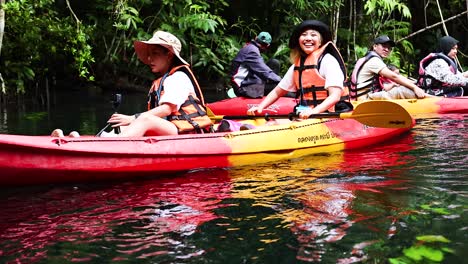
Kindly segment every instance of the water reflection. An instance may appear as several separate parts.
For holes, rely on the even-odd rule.
[[[114,185],[110,186],[86,185],[71,187],[66,186],[27,191],[20,189],[11,191],[3,197],[8,201],[0,203],[0,243],[2,256],[11,256],[10,260],[15,259],[27,262],[39,260],[55,254],[65,254],[61,257],[68,260],[78,259],[82,261],[106,257],[116,257],[120,260],[136,258],[145,258],[157,255],[175,254],[181,258],[200,254],[204,251],[186,241],[186,237],[192,235],[200,224],[218,217],[213,211],[221,206],[220,202],[230,196],[230,182],[226,172],[219,171],[215,173],[207,172],[190,174],[185,177]],[[57,245],[70,249],[76,247],[79,243],[82,250],[69,252],[56,249]]]
[[[380,212],[372,214],[363,214],[353,208],[353,200],[364,192],[383,194],[385,190],[404,190],[402,183],[408,181],[399,177],[403,164],[415,158],[404,154],[411,149],[412,138],[409,136],[398,143],[384,147],[379,147],[369,152],[340,152],[329,155],[316,155],[286,163],[282,162],[272,166],[264,165],[258,168],[246,178],[246,172],[242,169],[232,171],[233,184],[232,197],[254,200],[253,205],[270,207],[275,209],[275,214],[267,217],[281,219],[282,226],[289,228],[296,238],[297,260],[309,262],[321,261],[330,243],[343,239],[350,227],[357,222],[380,217]],[[386,201],[376,198],[374,206],[387,209]],[[395,232],[394,220],[388,222],[388,230],[383,232],[391,233]],[[366,257],[359,254],[359,258],[355,256],[348,261],[353,262],[358,258],[362,260]],[[356,247],[363,246],[361,241]]]
[[[1,190],[0,199],[0,263],[59,262],[83,261],[98,263],[108,262],[169,263],[344,263],[363,262],[388,263],[390,257],[407,264],[411,262],[405,252],[416,252],[424,246],[424,251],[442,257],[441,263],[461,263],[468,258],[466,247],[467,213],[467,158],[466,135],[467,115],[433,119],[420,119],[411,134],[379,146],[351,152],[336,152],[291,160],[223,170],[202,171],[161,179],[147,181],[71,186],[69,185]],[[421,256],[423,262],[429,260]]]

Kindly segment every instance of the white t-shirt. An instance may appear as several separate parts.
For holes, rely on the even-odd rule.
[[[168,76],[164,81],[164,92],[160,100],[159,105],[166,103],[170,103],[176,105],[179,110],[181,105],[186,101],[190,93],[195,93],[193,85],[189,77],[185,73],[180,71],[176,71],[176,72]]]
[[[380,71],[386,67],[387,67],[383,60],[377,57],[372,57],[371,59],[364,64],[362,68],[357,77],[357,88],[361,88],[366,86],[372,83],[374,76],[379,74]]]
[[[328,89],[328,87],[338,87],[343,89],[344,75],[336,58],[329,54],[325,54],[322,59],[320,66],[319,72],[322,77],[325,78],[325,89]],[[295,92],[300,88],[295,86],[293,77],[294,69],[295,65],[292,65],[288,70],[281,81],[280,81],[278,85],[280,88],[289,92]]]

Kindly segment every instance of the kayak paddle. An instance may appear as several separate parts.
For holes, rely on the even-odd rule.
[[[390,101],[365,101],[356,106],[352,112],[336,113],[327,113],[313,114],[308,118],[332,118],[353,119],[365,125],[373,127],[392,128],[407,128],[411,126],[413,122],[413,120],[408,111],[398,104]],[[274,115],[268,114],[261,116],[239,115],[214,115],[208,108],[208,114],[212,120],[217,121],[224,119],[234,120],[249,119],[258,119],[262,118],[269,119],[282,119],[287,118],[291,120],[298,117],[298,114],[293,113],[286,115]]]
[[[117,111],[120,106],[122,99],[122,95],[120,94],[115,94],[115,96],[114,100],[111,101],[114,112],[115,113],[117,113]],[[107,125],[96,134],[96,137],[99,137],[103,132],[104,131],[111,125],[111,123],[107,123]],[[115,133],[118,134],[120,133],[120,127],[116,127],[118,128],[113,128],[115,129]]]

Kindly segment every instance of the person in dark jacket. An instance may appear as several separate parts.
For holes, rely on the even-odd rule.
[[[244,45],[239,51],[232,63],[231,80],[235,94],[240,97],[257,98],[262,97],[272,90],[281,79],[281,78],[278,74],[280,67],[279,61],[273,59],[265,63],[260,53],[266,50],[270,46],[272,39],[271,35],[267,32],[260,32],[257,37]]]

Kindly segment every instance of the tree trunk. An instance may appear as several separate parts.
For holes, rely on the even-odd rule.
[[[5,13],[2,7],[5,3],[5,0],[0,0],[0,56],[1,58],[2,43],[4,31],[5,19]],[[5,87],[4,81],[2,77],[2,73],[0,71],[0,96],[6,92]],[[0,97],[0,103],[1,101],[2,97],[1,99]]]
[[[5,3],[5,0],[0,0],[0,55],[1,57],[2,43],[4,31],[5,21],[5,13],[2,7]]]

